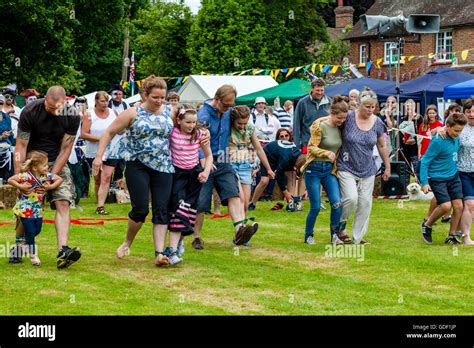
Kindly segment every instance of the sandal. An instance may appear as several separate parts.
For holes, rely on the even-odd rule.
[[[272,207],[271,210],[274,211],[280,210],[284,208],[284,205],[281,203],[279,202],[275,204],[276,205]]]
[[[99,208],[98,206],[95,213],[99,215],[109,215],[110,213],[105,210],[104,206],[100,206]]]
[[[348,234],[338,234],[338,236],[339,240],[340,240],[345,244],[352,244],[352,241]]]

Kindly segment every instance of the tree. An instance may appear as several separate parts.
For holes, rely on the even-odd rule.
[[[62,84],[68,93],[77,93],[83,89],[84,80],[81,72],[75,68],[75,51],[71,49],[73,42],[72,30],[78,23],[71,14],[72,0],[20,0],[15,2],[0,2],[0,13],[2,17],[2,25],[0,41],[0,50],[2,58],[0,62],[0,75],[3,83],[15,82],[20,90],[33,87],[44,94],[50,85]]]
[[[172,3],[161,1],[157,1],[157,3],[145,9],[140,10],[136,19],[132,21],[131,38],[131,46],[135,51],[135,56],[137,63],[137,73],[146,76],[153,74],[160,76],[182,76],[190,73],[190,61],[186,51],[186,44],[191,29],[192,21],[192,14],[189,8],[182,3]]]
[[[317,39],[326,43],[328,39],[324,22],[315,9],[322,3],[327,4],[327,0],[252,0],[248,1],[230,0],[203,0],[200,10],[192,27],[188,47],[188,53],[190,57],[192,69],[196,72],[207,71],[224,73],[252,68],[281,67],[288,67],[311,63],[314,59],[308,49]]]
[[[131,1],[119,0],[104,2],[103,6],[98,6],[97,2],[80,0],[75,0],[74,8],[76,18],[80,24],[74,30],[74,49],[77,56],[76,65],[80,71],[82,71],[85,77],[85,91],[90,92],[101,90],[107,90],[112,83],[116,83],[120,81],[121,77],[124,31],[124,27],[128,16],[132,19],[137,16],[138,10],[149,7],[149,1],[145,0],[135,0]]]

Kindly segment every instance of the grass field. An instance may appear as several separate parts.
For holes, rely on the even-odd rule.
[[[0,277],[2,281],[0,303],[0,315],[474,315],[474,293],[472,289],[474,269],[474,247],[454,247],[443,245],[448,226],[439,222],[434,230],[434,245],[428,246],[421,241],[419,226],[426,209],[426,203],[389,201],[374,201],[369,232],[366,237],[372,243],[363,249],[329,249],[329,211],[322,211],[315,232],[316,245],[303,244],[304,224],[309,203],[305,202],[304,213],[288,213],[284,211],[270,211],[271,203],[259,203],[254,214],[261,227],[252,240],[253,246],[236,249],[231,243],[233,234],[229,219],[206,219],[203,232],[205,250],[197,251],[190,247],[191,239],[186,240],[185,262],[174,268],[158,268],[153,264],[154,256],[150,221],[140,231],[129,256],[122,260],[115,259],[115,250],[123,241],[126,221],[108,221],[98,226],[72,225],[69,245],[80,247],[83,255],[80,261],[67,270],[57,270],[55,265],[56,245],[54,225],[46,224],[37,240],[42,266],[38,268],[31,266],[28,259],[21,265],[8,265],[8,247],[14,239],[13,226],[0,226]],[[72,218],[94,217],[95,206],[91,199],[81,201],[81,209],[72,210]],[[108,205],[113,217],[126,217],[130,205]],[[0,221],[12,221],[11,211],[2,210],[0,214]],[[53,212],[47,208],[45,218],[53,219]]]

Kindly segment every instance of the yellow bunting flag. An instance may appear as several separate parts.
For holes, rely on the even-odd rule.
[[[319,64],[319,68],[321,72],[322,71],[324,67],[324,65],[323,64]]]
[[[276,79],[279,73],[280,73],[280,69],[276,69],[274,72],[274,78]]]
[[[294,66],[293,68],[289,68],[287,75],[285,76],[286,78],[290,76],[293,72],[295,70]]]
[[[435,57],[435,54],[433,53],[429,53],[428,56],[429,59],[431,59]]]
[[[186,78],[185,76],[182,82],[183,82],[183,85],[189,77],[190,76],[186,76]]]
[[[381,66],[380,65],[383,59],[384,58],[379,58],[378,60],[377,58],[376,64],[378,69],[381,69]]]
[[[315,73],[316,68],[316,64],[313,64],[311,68],[312,73]]]
[[[259,69],[253,69],[253,75],[255,75],[258,70]]]
[[[463,61],[467,59],[468,55],[468,51],[470,50],[463,50],[461,54],[461,57]]]
[[[404,64],[405,64],[405,62],[406,56],[401,56],[401,63]]]
[[[333,74],[336,73],[337,69],[338,71],[339,65],[334,65],[331,70],[332,75]]]
[[[408,57],[408,61],[410,61],[414,59],[415,57],[416,56],[412,55]]]
[[[137,83],[137,84],[140,89],[141,85],[141,80],[138,80]]]
[[[125,81],[124,83],[123,81],[122,88],[125,89],[128,84],[129,83]]]

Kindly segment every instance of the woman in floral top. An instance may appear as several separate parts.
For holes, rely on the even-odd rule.
[[[133,107],[122,112],[105,131],[100,140],[96,156],[93,162],[93,175],[97,175],[102,165],[102,157],[113,136],[127,129],[126,133],[111,151],[108,158],[117,158],[126,160],[125,178],[130,195],[132,208],[130,212],[125,240],[115,253],[120,260],[127,254],[134,239],[144,222],[149,210],[149,194],[151,190],[153,234],[155,249],[155,264],[159,266],[168,265],[170,260],[163,254],[169,218],[168,207],[172,191],[174,169],[170,152],[170,137],[173,126],[171,115],[172,110],[170,105],[165,104],[166,89],[167,87],[165,81],[155,76],[151,75],[143,81],[141,89],[144,102],[137,108]],[[207,142],[209,137],[207,132]]]
[[[41,232],[42,226],[43,208],[44,198],[47,190],[52,190],[56,188],[61,184],[62,180],[59,176],[48,172],[48,156],[45,152],[39,151],[32,151],[29,158],[24,164],[20,173],[9,178],[8,183],[13,186],[19,189],[16,205],[14,206],[13,211],[16,217],[21,219],[25,232],[25,236],[27,249],[26,252],[30,255],[32,264],[38,267],[41,263],[36,251],[35,242],[35,237]]]

